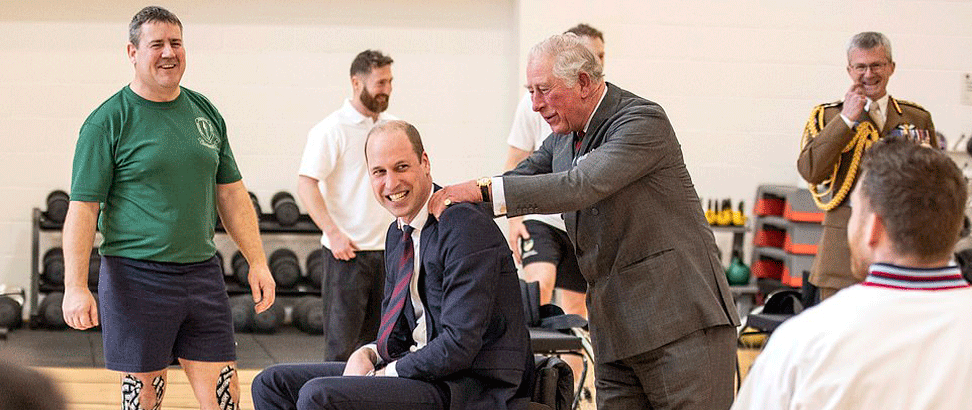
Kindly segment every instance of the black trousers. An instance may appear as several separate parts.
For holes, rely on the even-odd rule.
[[[358,251],[353,259],[346,261],[336,259],[328,248],[323,248],[323,267],[322,294],[324,310],[324,361],[346,361],[352,352],[359,346],[375,341],[380,323],[381,307],[384,290],[384,251]]]
[[[598,409],[642,409],[719,410],[730,409],[734,396],[734,377],[736,357],[736,332],[733,326],[717,326],[699,330],[668,344],[633,357],[606,363],[598,363],[596,367],[596,396]]]
[[[256,376],[251,385],[252,399],[256,410],[304,410],[337,409],[441,410],[447,408],[448,394],[446,387],[418,380],[394,377],[341,376],[346,363],[338,362],[327,363],[284,364],[268,367]]]

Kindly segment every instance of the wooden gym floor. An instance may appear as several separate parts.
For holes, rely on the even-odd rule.
[[[116,410],[120,408],[119,375],[104,368],[101,334],[97,331],[51,330],[37,330],[19,329],[9,333],[7,340],[0,340],[0,357],[25,365],[36,368],[54,379],[69,402],[72,410]],[[273,335],[237,334],[238,365],[243,401],[239,409],[252,410],[253,406],[250,396],[250,383],[260,370],[272,364],[292,362],[313,362],[320,361],[322,337],[304,334],[292,327],[284,327]],[[181,410],[197,408],[197,404],[183,372],[177,367],[171,367],[168,373],[168,380],[163,409]],[[738,355],[744,377],[759,350],[740,348]],[[581,409],[594,409],[593,400],[581,402]],[[593,392],[593,376],[589,374],[586,385]]]

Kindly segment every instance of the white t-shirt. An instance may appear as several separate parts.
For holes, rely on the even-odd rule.
[[[972,287],[943,290],[920,290],[914,288],[936,286],[926,279],[907,281],[874,276],[875,268],[898,275],[919,277],[929,272],[875,264],[866,282],[842,290],[832,297],[782,324],[772,335],[768,344],[756,360],[737,397],[733,409],[805,409],[809,410],[850,409],[912,410],[919,409],[967,409],[972,405]],[[952,265],[953,282],[965,283],[959,275],[958,267]]]
[[[331,217],[344,233],[362,250],[383,250],[385,234],[394,217],[374,199],[364,154],[364,147],[366,136],[376,122],[358,112],[346,99],[342,107],[325,118],[309,131],[308,138],[299,169],[299,174],[317,179],[319,187]],[[331,249],[327,235],[322,235],[321,242],[324,247]],[[397,119],[388,114],[381,113],[378,121]]]
[[[508,139],[508,145],[521,150],[531,152],[539,148],[552,131],[548,123],[536,112],[532,111],[532,102],[529,93],[526,93],[519,103],[514,114],[513,121]],[[565,224],[560,214],[550,214],[546,215],[525,215],[524,220],[534,220],[543,222],[565,232]]]

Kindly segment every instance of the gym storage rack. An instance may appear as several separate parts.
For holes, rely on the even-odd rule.
[[[755,218],[754,224],[753,251],[751,264],[753,275],[759,280],[761,289],[772,289],[781,287],[800,288],[803,284],[803,277],[808,274],[816,253],[822,229],[823,212],[816,207],[808,190],[786,185],[761,185],[757,189],[753,214]]]

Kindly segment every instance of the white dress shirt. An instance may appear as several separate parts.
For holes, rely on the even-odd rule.
[[[868,114],[875,123],[885,124],[887,117],[889,99],[889,95],[886,94],[875,102],[868,98],[866,100],[863,111]],[[841,113],[840,116],[847,126],[852,129],[857,126],[857,122],[850,119]],[[870,113],[870,107],[876,103],[877,105],[879,118],[874,118],[874,113]]]
[[[421,271],[420,246],[421,232],[429,217],[428,202],[431,195],[431,191],[423,206],[409,224],[413,229],[411,235],[414,253],[413,264],[413,273],[409,285],[409,297],[415,316],[416,326],[412,333],[412,337],[415,344],[410,347],[411,352],[419,350],[427,344],[426,317],[419,291],[419,282]],[[397,377],[396,360],[386,365],[384,376]],[[365,346],[371,349],[378,355],[376,344],[370,344]],[[400,217],[397,221],[400,230],[406,224]]]

